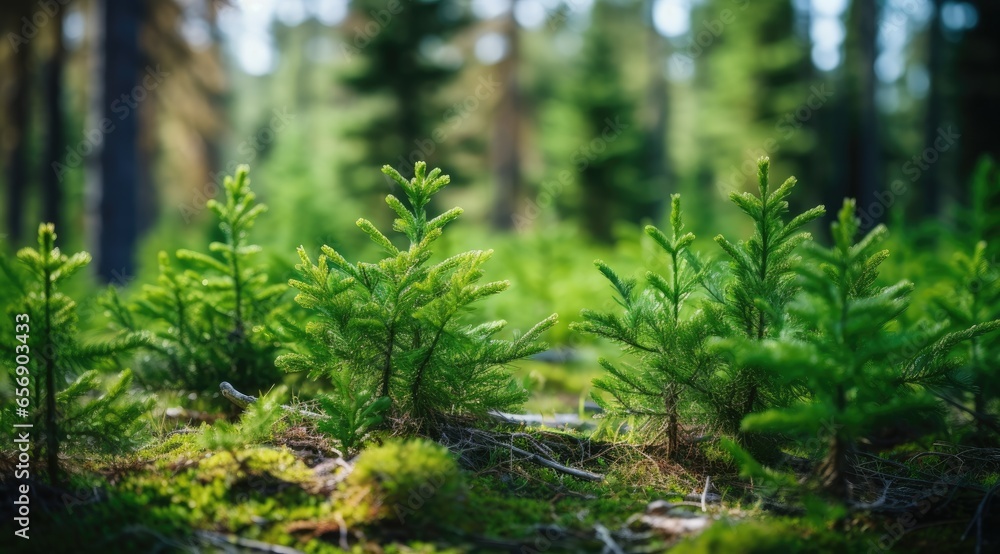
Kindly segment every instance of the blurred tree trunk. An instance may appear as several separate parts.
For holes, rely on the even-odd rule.
[[[942,70],[943,46],[942,35],[941,10],[944,0],[932,0],[932,13],[928,31],[928,63],[929,85],[926,110],[924,136],[924,147],[931,147],[937,137],[938,131],[941,125],[942,113]],[[936,218],[940,215],[941,190],[939,164],[930,164],[922,176],[921,190],[923,197],[923,214],[929,218]]]
[[[880,171],[880,147],[875,99],[875,78],[874,65],[876,50],[877,8],[874,0],[857,0],[851,4],[848,23],[848,39],[845,70],[853,73],[850,79],[851,106],[847,137],[848,154],[847,159],[848,173],[847,178],[848,196],[856,198],[859,206],[871,219],[862,218],[868,228],[884,220],[886,207],[872,209],[876,202],[875,191],[879,187]]]
[[[65,48],[63,38],[63,10],[59,10],[52,18],[53,49],[45,68],[45,98],[46,129],[44,162],[42,168],[42,217],[44,221],[53,223],[57,230],[62,229],[61,207],[62,203],[61,175],[55,169],[55,164],[59,162],[65,147],[63,98],[63,74],[65,63]]]
[[[223,125],[220,125],[217,132],[206,134],[204,138],[205,157],[207,168],[212,174],[223,170],[226,164],[223,158],[223,147],[222,143],[224,138]],[[213,59],[218,60],[221,65],[224,56],[222,50],[222,46],[224,38],[218,23],[218,13],[223,4],[215,1],[209,1],[207,7],[207,20],[210,30],[211,43],[209,50]],[[229,101],[229,91],[224,88],[220,90],[213,89],[206,92],[209,104],[215,114],[222,118],[226,118],[227,108]]]
[[[661,191],[670,190],[673,185],[672,173],[669,161],[667,138],[669,122],[669,93],[664,75],[664,62],[669,57],[668,44],[655,29],[652,19],[653,1],[646,1],[645,28],[647,36],[647,69],[648,79],[646,89],[646,110],[645,147],[647,155],[647,169],[650,185]],[[653,217],[659,217],[665,204],[666,194],[659,194],[654,197],[654,205],[649,207],[649,214]]]
[[[103,46],[103,89],[100,121],[108,121],[115,127],[104,135],[99,160],[100,171],[96,213],[97,234],[95,254],[98,276],[106,282],[119,280],[133,273],[135,249],[138,231],[138,183],[141,173],[139,168],[140,158],[138,139],[139,114],[133,92],[139,86],[140,66],[139,34],[145,2],[134,0],[103,0],[104,39]]]
[[[11,57],[12,68],[10,78],[13,89],[7,108],[8,119],[5,140],[8,144],[6,165],[7,197],[7,209],[6,218],[8,239],[11,244],[19,244],[23,236],[25,197],[29,186],[28,163],[30,95],[31,40],[17,45],[15,55]],[[16,6],[9,7],[12,13],[10,23],[14,27],[8,30],[20,36],[18,27],[22,16],[29,13],[30,5],[23,3]]]
[[[522,183],[520,148],[520,112],[522,104],[519,77],[519,31],[512,7],[507,13],[504,19],[504,35],[507,39],[509,51],[499,68],[502,85],[502,94],[495,111],[492,160],[496,189],[491,217],[492,226],[499,230],[510,230],[514,224],[513,218]]]

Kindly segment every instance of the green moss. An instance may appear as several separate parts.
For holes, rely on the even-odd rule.
[[[792,520],[760,520],[741,522],[722,520],[715,523],[699,536],[683,541],[671,550],[671,554],[707,554],[721,552],[751,554],[768,554],[772,553],[791,554],[829,552],[849,552],[861,550],[861,545],[856,545],[852,548],[845,535],[825,530],[819,530]]]
[[[348,506],[354,506],[352,517],[362,523],[396,518],[400,524],[446,522],[456,511],[456,505],[464,488],[463,481],[456,462],[444,447],[427,440],[418,439],[402,441],[391,440],[378,447],[369,448],[358,457],[353,470],[340,492]]]
[[[599,483],[588,483],[566,478],[548,469],[524,468],[524,473],[519,475],[505,473],[482,475],[470,480],[468,497],[461,525],[466,532],[484,536],[531,541],[537,536],[540,526],[552,526],[589,533],[597,522],[612,529],[623,525],[629,517],[644,510],[646,505],[652,500],[671,497],[671,494],[648,487],[633,486],[619,479],[612,479]]]

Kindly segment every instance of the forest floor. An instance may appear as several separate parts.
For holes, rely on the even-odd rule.
[[[834,524],[811,518],[791,504],[761,500],[764,491],[752,489],[724,459],[710,440],[694,442],[670,461],[661,447],[635,445],[620,429],[610,430],[583,403],[591,378],[580,364],[563,365],[529,362],[517,371],[535,384],[528,411],[551,421],[558,414],[577,415],[576,429],[547,429],[525,426],[504,430],[512,446],[542,448],[563,465],[603,476],[599,482],[581,479],[535,463],[511,450],[497,447],[487,454],[458,450],[465,466],[455,475],[428,475],[394,502],[385,502],[375,487],[353,483],[348,477],[359,459],[342,453],[305,418],[285,417],[274,434],[257,443],[209,451],[199,438],[206,428],[183,420],[184,412],[162,410],[162,431],[151,446],[129,456],[87,460],[66,460],[72,476],[69,486],[35,491],[30,541],[2,539],[2,552],[260,552],[285,553],[364,552],[681,552],[973,552],[978,532],[986,551],[996,543],[997,516],[982,515],[983,528],[965,532],[977,515],[975,505],[950,481],[907,512],[884,514],[872,509],[846,512]],[[3,513],[4,537],[12,537],[11,514]],[[0,496],[13,498],[14,492],[0,483]],[[988,490],[997,490],[988,476],[981,479]],[[885,460],[909,459],[902,455],[884,454]],[[388,468],[400,460],[383,460]],[[13,506],[5,497],[2,510]]]

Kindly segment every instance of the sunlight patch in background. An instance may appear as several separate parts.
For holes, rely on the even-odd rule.
[[[941,16],[943,25],[950,30],[962,31],[973,28],[978,21],[978,13],[975,7],[971,4],[967,2],[947,2],[942,7]]]
[[[474,52],[477,59],[485,65],[491,65],[500,61],[506,56],[508,49],[508,41],[506,37],[499,33],[495,32],[490,32],[482,35],[475,43]]]
[[[346,17],[348,13],[348,4],[346,0],[314,0],[310,9],[314,17],[322,24],[328,26],[336,25],[342,22]]]
[[[691,6],[689,0],[656,0],[653,8],[652,17],[654,26],[658,33],[667,38],[673,38],[681,36],[689,32],[690,28],[690,16]]]
[[[842,59],[842,48],[846,35],[846,31],[843,20],[848,4],[847,0],[811,0],[811,22],[809,34],[812,43],[811,58],[814,66],[822,71],[831,71],[840,66]]]
[[[489,19],[501,16],[510,10],[510,0],[473,0],[471,4],[471,9],[474,16],[480,19]]]
[[[242,70],[251,75],[259,76],[271,73],[278,64],[278,54],[271,31],[271,26],[275,21],[287,26],[297,26],[311,17],[323,25],[332,26],[339,24],[346,18],[348,11],[348,0],[235,0],[231,5],[222,7],[219,12],[219,26],[223,33],[227,47]],[[197,34],[196,25],[191,31]]]
[[[441,67],[451,69],[457,69],[461,67],[464,62],[463,52],[455,46],[446,42],[438,36],[428,36],[421,41],[420,48],[420,52],[423,57],[435,64]]]
[[[283,0],[276,5],[276,15],[278,20],[285,25],[291,27],[301,24],[308,16],[302,0]]]
[[[515,19],[520,26],[527,29],[538,29],[545,23],[547,16],[547,7],[537,0],[520,0],[515,4],[514,11],[514,15]]]
[[[77,48],[81,45],[85,35],[86,23],[84,15],[78,7],[74,6],[67,12],[63,22],[63,36],[68,49],[72,50]]]

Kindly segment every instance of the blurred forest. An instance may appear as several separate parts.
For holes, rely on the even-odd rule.
[[[864,225],[891,220],[894,230],[917,230],[927,221],[953,225],[969,201],[969,180],[978,158],[1000,152],[995,126],[1000,120],[1000,4],[986,0],[470,0],[242,0],[6,0],[2,7],[0,146],[3,233],[10,248],[31,243],[36,220],[55,221],[61,240],[94,253],[98,280],[123,284],[155,265],[155,252],[164,245],[197,241],[210,231],[203,201],[220,194],[222,178],[242,162],[252,164],[256,188],[272,209],[273,232],[260,240],[289,267],[295,245],[362,249],[353,214],[376,212],[390,184],[377,169],[387,163],[405,174],[420,158],[451,173],[457,185],[446,202],[460,203],[483,230],[525,240],[555,236],[608,247],[637,224],[661,221],[670,193],[683,192],[698,208],[693,230],[725,228],[727,194],[753,186],[756,157],[770,155],[776,176],[797,175],[804,190],[793,209],[855,196]]]
[[[1000,543],[1000,164],[1000,3],[996,0],[2,0],[0,9],[0,310],[10,317],[0,343],[10,380],[1,378],[0,475],[0,522],[27,534],[27,492],[4,474],[34,461],[31,504],[33,543],[19,543],[21,552],[203,551],[320,552],[653,552],[680,543],[676,552],[844,552],[871,551],[986,552]],[[18,423],[35,432],[30,458]]]

